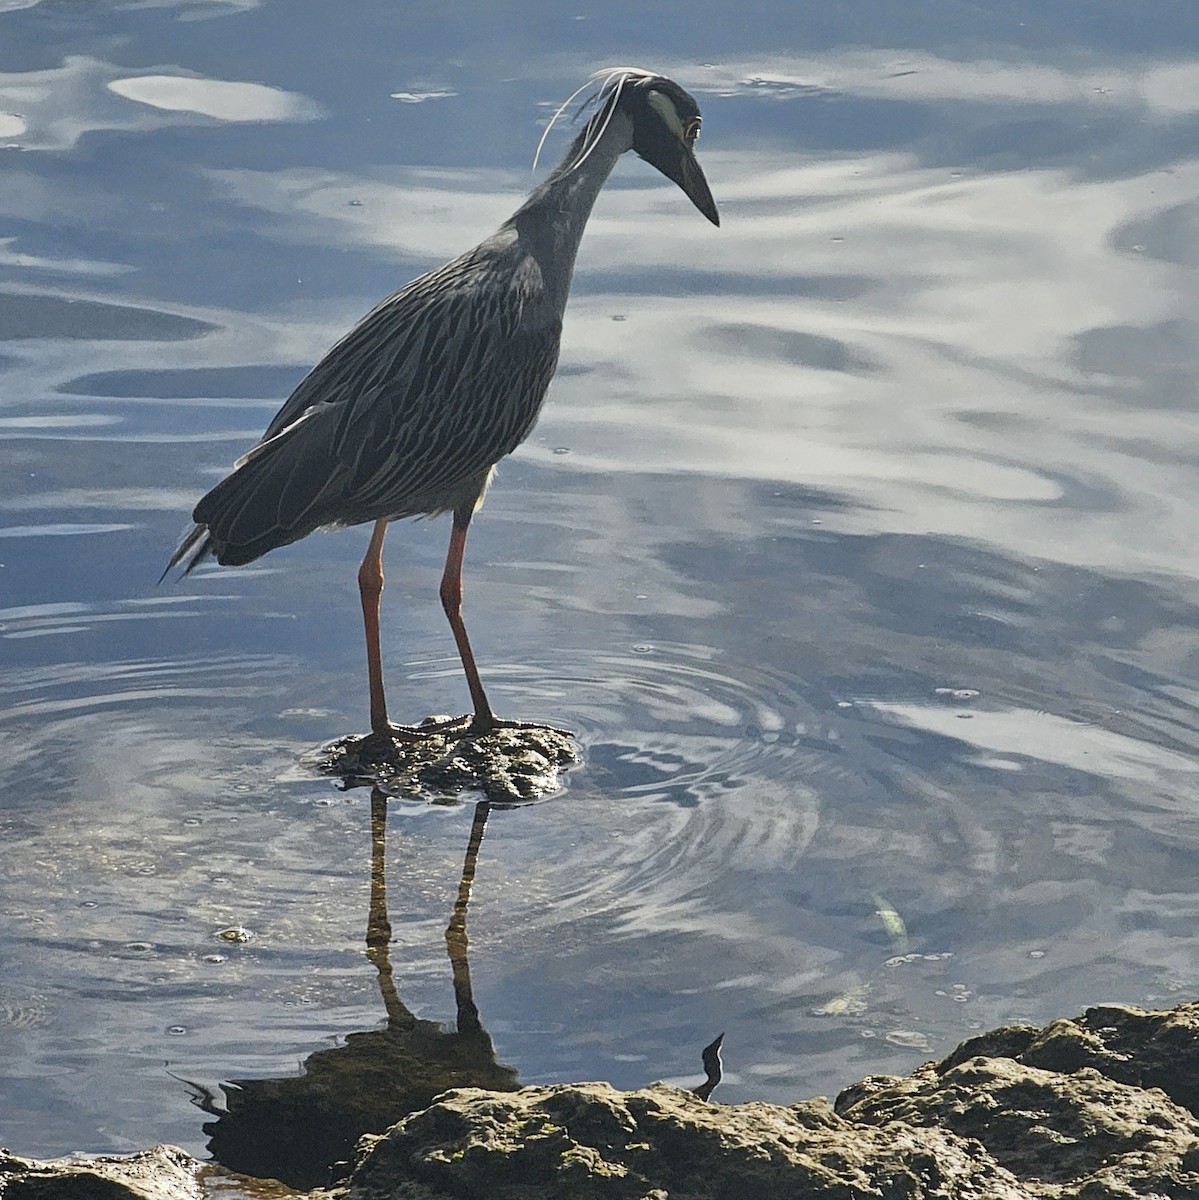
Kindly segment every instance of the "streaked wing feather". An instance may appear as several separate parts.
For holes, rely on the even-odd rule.
[[[417,280],[378,305],[326,355],[290,397],[241,466],[198,504],[194,519],[208,526],[223,561],[244,560],[303,536],[322,525],[443,511],[462,502],[461,493],[529,435],[557,363],[561,326],[558,316],[541,304],[540,274],[509,261],[485,245]]]

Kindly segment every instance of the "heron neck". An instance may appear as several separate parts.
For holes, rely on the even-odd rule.
[[[522,245],[540,264],[546,289],[564,310],[574,264],[581,238],[596,199],[619,157],[632,146],[632,123],[624,114],[617,112],[583,161],[579,163],[587,137],[586,128],[576,139],[562,160],[506,224],[516,230]]]

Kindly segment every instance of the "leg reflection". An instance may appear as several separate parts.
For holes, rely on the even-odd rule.
[[[400,998],[391,959],[391,927],[386,892],[386,842],[387,796],[378,787],[372,790],[370,814],[370,889],[365,951],[376,972],[387,1020],[384,1027],[349,1033],[342,1043],[308,1055],[301,1074],[275,1078],[234,1080],[219,1086],[223,1097],[196,1088],[195,1102],[215,1119],[204,1125],[209,1151],[218,1163],[249,1175],[276,1178],[295,1188],[308,1189],[329,1183],[333,1165],[348,1159],[361,1134],[383,1131],[412,1112],[427,1107],[434,1096],[453,1087],[478,1087],[507,1092],[520,1087],[516,1070],[499,1063],[472,996],[466,933],[467,910],[489,805],[477,805],[456,900],[446,934],[457,1009],[455,1028],[413,1015]]]
[[[457,1030],[459,1034],[486,1035],[481,1025],[477,1007],[473,1001],[468,954],[469,942],[466,925],[467,911],[474,879],[478,855],[491,805],[486,801],[479,801],[476,807],[457,897],[445,937],[451,965],[457,1012]]]
[[[389,1029],[408,1028],[417,1020],[400,1000],[390,960],[390,947],[392,928],[388,914],[386,898],[386,838],[387,796],[377,787],[372,789],[370,826],[371,846],[370,895],[366,936],[367,956],[377,971],[379,985],[387,1015]]]

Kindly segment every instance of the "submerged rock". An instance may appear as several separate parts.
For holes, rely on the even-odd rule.
[[[329,1200],[784,1200],[1113,1200],[1136,1197],[1176,1200],[1199,1199],[1199,1004],[1186,1004],[1162,1013],[1107,1005],[1045,1027],[1011,1026],[969,1040],[941,1062],[925,1064],[908,1077],[872,1076],[842,1092],[833,1106],[821,1098],[792,1104],[711,1104],[686,1091],[660,1084],[626,1093],[601,1083],[530,1087],[507,1093],[469,1087],[448,1091],[383,1134],[362,1138],[348,1176],[335,1187],[311,1194]],[[0,1154],[0,1194],[4,1200],[88,1196],[66,1177],[56,1191],[55,1172],[79,1171],[78,1165],[33,1164]],[[158,1149],[167,1176],[191,1178],[179,1151]],[[96,1191],[104,1197],[190,1197],[194,1192]]]
[[[419,728],[437,730],[412,741],[355,735],[336,740],[324,747],[308,761],[320,772],[341,778],[349,784],[377,786],[389,795],[417,797],[444,802],[473,791],[496,803],[526,803],[560,790],[560,772],[578,763],[580,755],[572,738],[560,730],[539,726],[504,728],[479,736],[466,736],[467,717],[453,723],[446,717],[428,717]]]

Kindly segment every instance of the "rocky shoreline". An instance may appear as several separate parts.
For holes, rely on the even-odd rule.
[[[762,1103],[722,1105],[661,1083],[627,1093],[597,1082],[496,1092],[474,1087],[448,1091],[383,1134],[363,1137],[344,1178],[329,1188],[300,1193],[260,1189],[166,1146],[129,1156],[33,1162],[0,1151],[0,1199],[14,1200],[190,1200],[241,1195],[302,1195],[327,1200],[773,1200],[781,1198],[944,1200],[1199,1198],[1199,1002],[1161,1011],[1106,1005],[1044,1027],[1010,1025],[966,1041],[942,1061],[925,1064],[907,1077],[871,1076],[845,1089],[832,1104],[821,1097],[787,1106]]]

